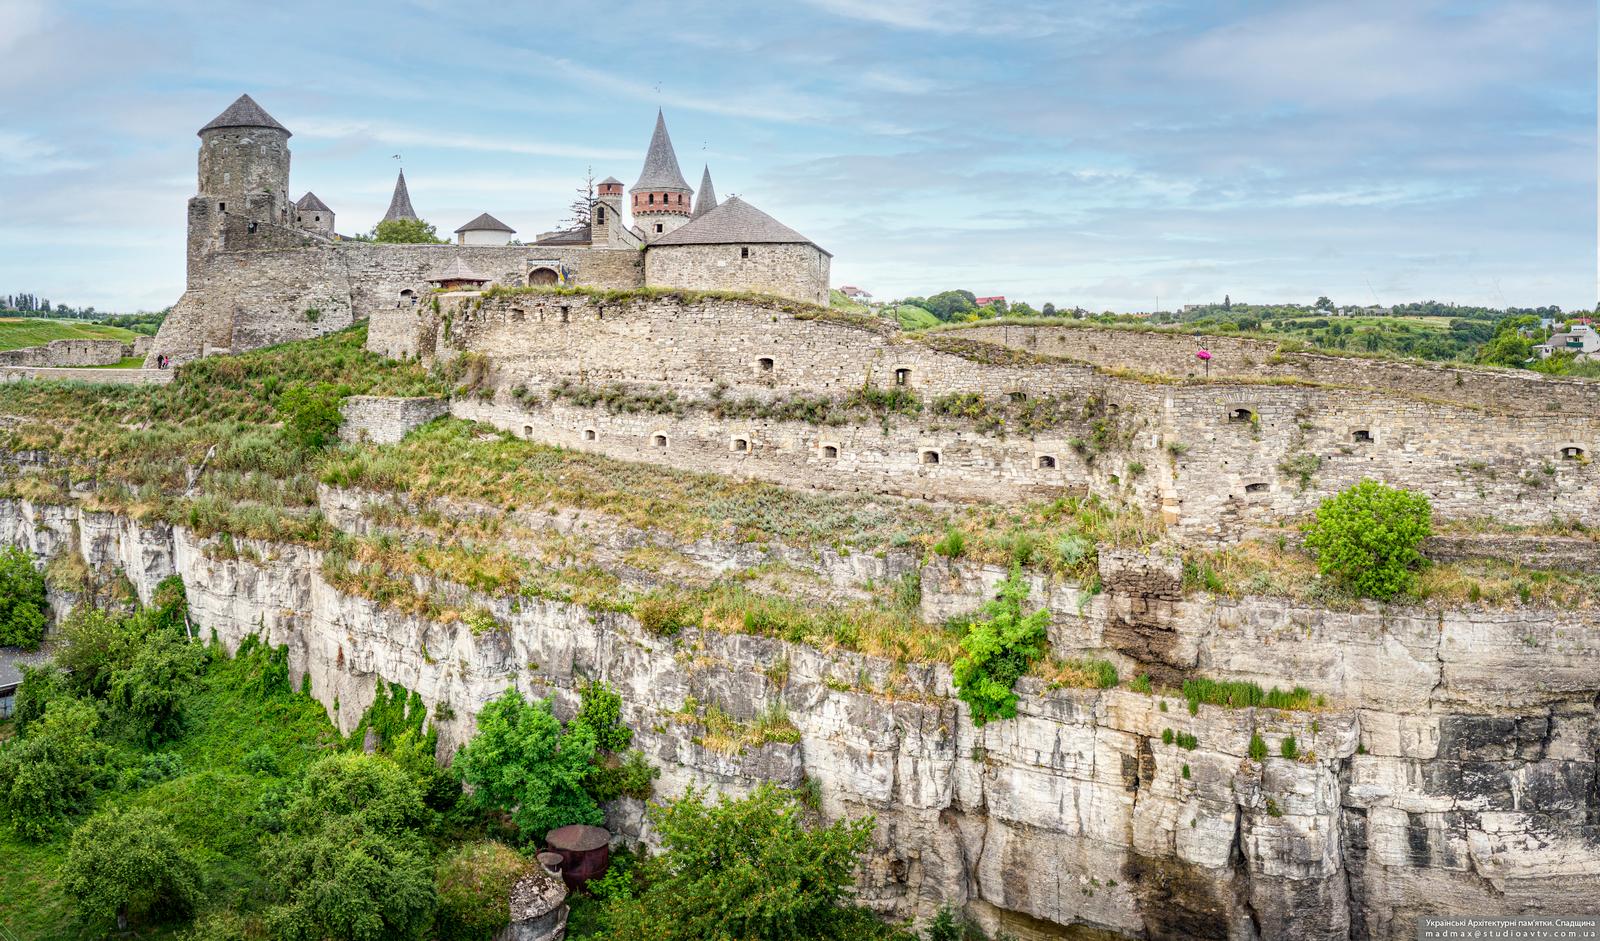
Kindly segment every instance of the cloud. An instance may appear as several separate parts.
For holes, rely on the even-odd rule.
[[[526,136],[476,134],[468,131],[433,127],[405,127],[377,121],[348,120],[308,117],[295,120],[296,134],[307,138],[340,141],[353,138],[387,145],[468,150],[533,156],[584,159],[636,159],[640,152],[585,146],[535,139]]]

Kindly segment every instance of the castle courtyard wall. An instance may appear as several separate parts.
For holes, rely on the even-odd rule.
[[[1190,379],[1286,379],[1379,390],[1485,407],[1500,412],[1600,412],[1600,383],[1581,379],[1538,375],[1530,372],[1284,350],[1274,341],[1239,337],[1062,325],[980,324],[949,332],[956,336],[1037,354],[1069,357],[1098,365]],[[1209,369],[1194,355],[1202,347],[1212,354]]]
[[[699,290],[746,291],[773,295],[825,306],[829,303],[830,257],[812,244],[728,244],[724,245],[666,245],[649,247],[645,252],[646,284]]]
[[[0,366],[61,367],[89,367],[115,365],[128,355],[133,347],[117,339],[60,339],[36,346],[0,351]]]
[[[1600,474],[1587,458],[1600,442],[1600,419],[1578,413],[1552,423],[1547,416],[1499,413],[1362,388],[1346,389],[1303,384],[1154,382],[1118,377],[1081,364],[1024,357],[979,343],[948,353],[920,341],[823,317],[807,320],[774,306],[721,298],[608,301],[598,297],[531,293],[490,298],[466,297],[438,314],[424,310],[413,329],[434,339],[433,350],[477,352],[490,357],[497,394],[492,403],[458,401],[455,414],[484,421],[523,436],[626,458],[818,487],[971,500],[1011,500],[1061,487],[1086,487],[1107,497],[1135,500],[1197,536],[1223,537],[1306,513],[1332,493],[1368,477],[1427,493],[1439,517],[1534,525],[1561,520],[1600,523]],[[526,404],[562,382],[598,387],[612,382],[675,391],[688,403],[711,396],[844,395],[864,387],[895,388],[898,375],[925,405],[941,395],[976,392],[990,398],[1058,396],[1103,412],[1111,447],[1099,453],[1084,446],[1084,428],[1051,429],[1048,434],[983,434],[970,424],[923,415],[850,426],[725,421],[693,408],[680,415],[609,414],[603,405]],[[1584,450],[1576,460],[1561,455],[1568,446]],[[1055,468],[1038,467],[1041,455],[1052,457]],[[937,466],[924,461],[928,450],[940,454]]]

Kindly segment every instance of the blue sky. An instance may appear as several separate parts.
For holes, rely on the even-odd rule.
[[[336,211],[342,232],[366,231],[384,211],[401,152],[417,211],[444,232],[487,210],[529,237],[555,226],[587,166],[633,184],[658,106],[664,108],[686,178],[694,185],[708,160],[719,195],[739,194],[834,252],[834,278],[889,297],[959,287],[1039,302],[1128,311],[1215,299],[1365,302],[1434,299],[1487,304],[1592,306],[1596,293],[1596,5],[1593,0],[1490,2],[1018,2],[815,0],[777,4],[671,3],[544,4],[422,0],[406,3],[0,0],[0,293],[30,290],[59,301],[122,310],[170,305],[182,290],[184,201],[195,190],[196,129],[246,91],[292,131],[294,195],[312,189]]]

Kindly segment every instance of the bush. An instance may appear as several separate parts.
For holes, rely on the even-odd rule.
[[[613,901],[604,915],[604,929],[599,936],[606,941],[698,941],[709,938],[735,938],[747,941],[857,941],[889,937],[892,931],[866,909],[846,904],[858,858],[865,851],[874,825],[870,817],[823,826],[808,824],[808,814],[794,793],[763,784],[749,798],[709,805],[693,790],[670,804],[652,808],[652,817],[663,851],[642,864],[641,890],[635,898]]]
[[[428,840],[435,819],[424,803],[420,784],[386,757],[343,753],[325,758],[310,767],[283,812],[284,832],[263,840],[262,859],[274,904],[266,917],[272,935],[281,941],[377,941],[381,939],[421,939],[431,923],[436,902]]]
[[[485,841],[461,845],[439,864],[435,880],[438,904],[434,925],[434,934],[438,941],[492,941],[510,922],[510,889],[530,869],[530,862],[518,852],[500,843]]]
[[[104,748],[95,738],[101,722],[92,704],[78,699],[62,698],[49,703],[40,719],[30,725],[27,736],[0,746],[0,810],[20,837],[30,840],[44,840],[59,828],[67,816],[85,809],[104,775]]]
[[[573,823],[601,825],[604,816],[588,789],[598,746],[596,729],[585,723],[576,723],[564,730],[552,711],[552,700],[527,701],[513,688],[486,705],[477,718],[478,734],[459,751],[452,766],[472,791],[471,799],[478,807],[506,811],[521,830],[524,842],[540,841],[549,830]]]
[[[1268,753],[1266,742],[1258,732],[1253,732],[1248,747],[1248,752],[1249,758],[1253,761],[1260,762],[1264,761]]]
[[[9,546],[0,552],[0,647],[10,646],[36,650],[42,639],[46,623],[45,579],[42,573],[35,568],[29,555],[17,546]]]
[[[337,440],[338,431],[343,420],[339,405],[346,393],[339,387],[325,383],[296,383],[283,390],[278,401],[278,412],[287,432],[301,448],[319,449]]]
[[[981,618],[972,622],[960,644],[966,653],[953,664],[954,681],[961,699],[970,707],[974,724],[981,726],[994,719],[1015,717],[1017,698],[1013,688],[1017,679],[1026,673],[1034,662],[1046,653],[1048,645],[1047,628],[1051,614],[1045,608],[1026,615],[1021,612],[1029,593],[1029,587],[1019,568],[1015,567],[999,587],[999,597],[985,606]],[[1112,666],[1111,685],[1117,683]]]
[[[62,874],[62,886],[85,914],[98,919],[116,919],[120,929],[135,920],[167,920],[188,916],[200,898],[201,871],[195,860],[188,855],[178,837],[157,811],[145,808],[124,811],[108,810],[93,816],[73,834]]]
[[[1322,573],[1338,579],[1360,595],[1387,600],[1412,588],[1415,569],[1426,563],[1418,548],[1431,533],[1431,508],[1425,495],[1388,487],[1373,480],[1366,480],[1322,502],[1306,534],[1306,546],[1315,554]]]
[[[958,529],[950,527],[942,538],[932,546],[932,550],[937,554],[952,559],[959,558],[965,551],[965,535]]]
[[[1280,754],[1287,759],[1294,759],[1298,757],[1298,748],[1296,739],[1293,735],[1289,735],[1282,740],[1280,748]]]

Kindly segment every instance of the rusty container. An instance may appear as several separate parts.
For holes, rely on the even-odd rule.
[[[601,827],[575,824],[549,831],[545,841],[549,850],[560,854],[563,860],[561,875],[569,889],[577,890],[589,881],[603,875],[609,863],[610,832]]]

